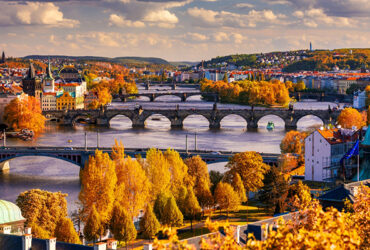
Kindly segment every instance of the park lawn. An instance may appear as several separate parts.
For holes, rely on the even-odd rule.
[[[180,240],[186,239],[202,235],[210,233],[209,229],[205,227],[202,227],[198,228],[194,228],[193,231],[189,230],[188,230],[185,232],[178,233],[178,236]]]

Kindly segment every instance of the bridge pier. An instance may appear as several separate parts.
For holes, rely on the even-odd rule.
[[[210,129],[220,129],[221,127],[221,122],[219,121],[210,121],[209,126]]]
[[[184,102],[186,101],[187,96],[184,92],[181,97],[181,101]]]
[[[74,125],[72,119],[67,118],[63,118],[65,119],[62,119],[62,125],[65,126],[73,126]]]
[[[132,122],[132,127],[135,128],[145,128],[145,122],[141,120],[136,120],[135,118]]]
[[[107,118],[97,118],[96,120],[96,124],[99,126],[104,126],[108,127],[110,126],[109,121]]]
[[[177,87],[176,84],[173,84],[171,87],[172,90],[176,90]]]
[[[177,117],[173,118],[175,119],[171,119],[171,128],[183,128],[183,120]]]
[[[4,173],[9,172],[10,167],[9,162],[10,161],[3,161],[5,162],[1,162],[0,165],[0,173]]]
[[[155,96],[156,95],[152,94],[148,97],[150,98],[150,102],[154,102]]]
[[[150,85],[151,84],[147,83],[145,85],[145,90],[149,90],[150,89]]]
[[[254,130],[258,128],[258,121],[256,120],[251,120],[247,121],[247,129],[250,130]]]
[[[287,131],[293,130],[297,130],[297,125],[295,124],[296,125],[285,124],[285,130],[289,130]]]

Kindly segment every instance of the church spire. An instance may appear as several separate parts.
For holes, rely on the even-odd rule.
[[[48,65],[46,71],[46,75],[47,73],[46,78],[53,79],[53,77],[51,71],[50,58],[48,58]]]
[[[1,59],[0,63],[5,63],[6,58],[5,57],[5,53],[3,50]]]
[[[28,74],[27,78],[32,79],[34,79],[36,74],[35,75],[35,71],[34,66],[32,62],[30,62],[29,71],[28,69]]]

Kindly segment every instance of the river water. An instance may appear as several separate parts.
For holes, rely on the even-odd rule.
[[[279,117],[269,116],[262,118],[257,131],[248,131],[244,120],[237,116],[229,116],[224,119],[220,130],[209,130],[208,122],[205,118],[197,116],[188,117],[184,122],[184,129],[170,129],[170,122],[164,117],[157,116],[147,119],[146,129],[133,129],[128,118],[121,116],[112,119],[110,128],[98,128],[94,126],[79,124],[74,128],[58,126],[54,123],[48,123],[45,132],[36,141],[26,142],[14,139],[9,139],[6,145],[63,146],[84,146],[84,133],[87,132],[88,146],[97,146],[97,134],[99,130],[99,146],[108,147],[114,145],[114,139],[121,140],[126,147],[147,147],[185,149],[185,138],[187,134],[189,148],[194,148],[195,132],[197,135],[197,148],[218,151],[224,150],[231,151],[246,151],[250,150],[269,153],[280,153],[279,145],[286,132],[283,121]],[[67,194],[68,207],[70,212],[76,209],[76,203],[80,188],[79,177],[79,167],[61,160],[43,157],[23,157],[10,160],[10,172],[0,174],[0,198],[14,202],[20,192],[30,189],[37,188],[55,192],[60,191]],[[174,107],[178,104],[182,108],[197,107],[195,108],[212,107],[213,103],[202,101],[199,96],[190,97],[186,103],[181,103],[177,97],[165,96],[158,98],[155,103],[146,102],[145,98],[126,103],[113,103],[112,108],[132,107],[139,104],[146,108],[159,108]],[[296,109],[327,109],[328,105],[336,106],[332,103],[320,103],[312,100],[311,102],[302,102],[294,104]],[[305,130],[313,126],[320,126],[321,122],[318,118],[309,116],[299,120],[298,129]],[[223,171],[224,164],[209,164],[209,169]],[[239,108],[244,106],[225,104],[220,104],[218,108]],[[276,128],[272,131],[266,130],[267,121],[273,121]]]

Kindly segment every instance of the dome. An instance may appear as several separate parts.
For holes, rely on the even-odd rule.
[[[78,74],[78,70],[74,67],[72,66],[65,66],[60,72],[59,74],[68,73],[73,73]]]
[[[3,200],[0,200],[0,225],[24,220],[26,219],[22,216],[20,208],[18,206],[11,202]]]

